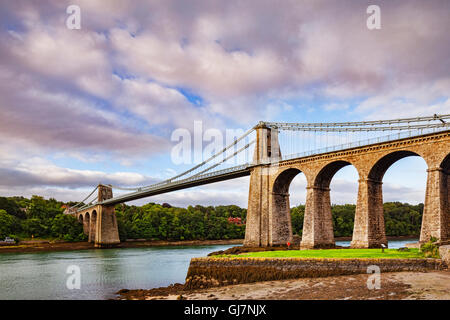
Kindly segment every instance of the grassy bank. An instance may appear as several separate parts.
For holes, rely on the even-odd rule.
[[[377,259],[384,258],[424,258],[423,254],[417,249],[411,249],[408,251],[400,251],[397,249],[385,249],[383,253],[380,249],[325,249],[323,250],[286,250],[272,251],[252,252],[244,253],[237,255],[221,255],[215,257],[233,257],[242,258],[251,257],[274,258],[287,258],[291,257],[306,258],[339,258],[337,259],[346,258],[373,258]]]

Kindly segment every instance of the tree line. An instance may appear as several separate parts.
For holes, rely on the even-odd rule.
[[[383,204],[386,236],[418,236],[420,232],[424,205],[421,203],[416,205],[412,205],[407,203],[395,202],[387,202]],[[332,205],[331,209],[332,213],[334,235],[337,237],[348,237],[352,236],[353,230],[356,205],[349,204],[343,205]],[[300,205],[291,209],[291,217],[293,233],[302,236],[303,221],[305,209],[305,205]]]
[[[43,238],[47,239],[51,238],[69,241],[82,241],[87,240],[87,236],[83,234],[83,227],[74,216],[64,214],[63,203],[53,199],[46,200],[42,197],[34,196],[30,199],[19,197],[0,197],[0,240],[7,236],[17,239]]]
[[[116,206],[116,212],[120,239],[181,240],[243,239],[245,235],[245,229],[246,209],[234,205],[220,206],[190,206],[186,208],[173,207],[167,204],[148,203],[142,206],[130,206],[122,204]],[[87,241],[87,236],[83,234],[83,226],[74,216],[64,214],[63,203],[53,199],[45,199],[38,196],[34,196],[30,199],[22,197],[0,197],[0,240],[7,236],[19,239],[40,238],[50,238],[71,241]],[[423,204],[413,205],[397,202],[389,202],[384,204],[384,211],[386,234],[390,236],[419,235],[420,231],[423,209]],[[355,210],[355,205],[347,204],[345,205],[332,205],[332,214],[335,237],[347,237],[352,236]],[[305,206],[299,205],[291,209],[291,220],[294,234],[301,235],[302,231]]]
[[[229,239],[242,239],[245,235],[245,225],[230,222],[228,218],[240,218],[244,223],[247,210],[234,205],[222,206],[190,206],[186,208],[181,208],[161,205],[153,203],[150,203],[140,207],[134,206],[120,205],[116,206],[116,212],[120,239],[136,239],[140,238],[144,239],[165,240],[206,240]]]

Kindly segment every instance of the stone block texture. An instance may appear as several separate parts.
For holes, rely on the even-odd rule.
[[[441,258],[447,265],[448,266],[450,266],[450,245],[443,245],[439,247],[439,254]]]
[[[305,212],[301,248],[322,248],[333,247],[335,243],[334,239],[330,199],[330,183],[336,172],[345,166],[353,165],[359,174],[359,182],[353,234],[351,246],[355,248],[368,248],[379,247],[387,242],[386,238],[383,211],[383,190],[382,186],[383,176],[390,166],[400,159],[411,156],[418,156],[424,159],[428,168],[424,211],[420,238],[420,242],[425,242],[434,236],[441,242],[450,241],[450,130],[421,136],[408,138],[295,159],[280,161],[281,154],[275,131],[261,126],[257,128],[257,139],[254,158],[255,165],[251,170],[246,231],[244,246],[275,246],[292,242],[292,230],[289,209],[289,187],[292,180],[298,173],[303,173],[307,180]]]
[[[386,272],[411,271],[442,270],[447,268],[446,263],[439,259],[323,259],[301,258],[211,258],[192,258],[186,278],[185,286],[190,289],[203,288],[233,284],[298,278],[313,277],[321,277],[341,275],[362,274],[367,273],[368,267],[374,265],[379,267],[382,274]]]
[[[88,241],[94,243],[96,247],[106,247],[113,246],[120,243],[116,216],[114,206],[109,206],[97,205],[75,213],[79,220],[83,222],[83,227],[84,233],[88,235]],[[98,190],[98,199],[101,201],[112,198],[112,190],[110,186],[99,185]]]

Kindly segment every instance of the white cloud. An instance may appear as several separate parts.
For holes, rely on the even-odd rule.
[[[122,186],[138,186],[151,184],[156,182],[156,179],[138,173],[130,172],[109,172],[89,170],[82,170],[65,168],[54,165],[53,163],[43,158],[34,157],[23,160],[16,160],[13,166],[3,166],[9,162],[0,160],[0,185],[13,187],[18,186],[32,187],[41,186],[55,186],[77,188],[97,185],[99,183],[112,184]]]
[[[347,113],[355,118],[374,119],[424,115],[435,113],[450,113],[449,43],[447,39],[450,22],[448,18],[449,3],[440,1],[389,2],[383,5],[383,26],[379,32],[369,32],[365,26],[365,2],[287,1],[276,5],[271,1],[222,2],[200,1],[185,3],[170,0],[132,3],[117,0],[106,2],[79,0],[82,11],[82,31],[67,30],[64,25],[65,3],[51,0],[38,6],[33,2],[5,2],[1,4],[0,19],[5,22],[0,34],[0,95],[1,168],[11,184],[34,185],[48,183],[60,186],[78,185],[106,177],[106,173],[57,167],[37,161],[44,154],[55,154],[88,163],[92,161],[114,161],[133,170],[135,161],[167,150],[170,131],[178,127],[191,128],[194,120],[203,120],[205,128],[254,124],[255,119],[273,119],[285,113],[301,116],[303,112],[327,121],[327,114]],[[178,192],[172,195],[175,202],[235,200],[245,205],[246,192],[208,188],[198,190],[198,194]],[[142,175],[119,172],[110,176],[115,182],[130,183],[150,179]],[[342,181],[342,189],[336,193],[338,201],[350,201],[353,190]],[[392,187],[390,191],[413,200],[417,193],[413,190]],[[292,102],[317,98],[320,103],[295,110]],[[195,105],[176,88],[183,88],[200,97],[201,103]],[[21,158],[33,159],[35,167],[25,161],[16,161]],[[46,181],[38,175],[50,171]],[[355,101],[361,101],[354,109],[348,107]]]

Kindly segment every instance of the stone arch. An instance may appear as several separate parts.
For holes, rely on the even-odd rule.
[[[367,177],[372,180],[381,182],[387,170],[396,162],[401,159],[412,156],[416,156],[421,157],[418,153],[412,151],[406,150],[399,151],[395,151],[387,154],[380,158],[376,162],[371,168]]]
[[[367,175],[359,179],[358,198],[355,216],[354,228],[351,246],[355,248],[372,248],[379,247],[383,244],[387,245],[388,243],[386,236],[384,216],[382,181],[385,174],[390,167],[398,161],[404,158],[413,156],[423,158],[428,167],[427,160],[420,153],[410,150],[399,150],[385,153],[376,159],[368,168]]]
[[[302,172],[297,168],[287,168],[279,173],[275,179],[271,189],[271,203],[269,231],[269,242],[273,245],[283,245],[288,242],[292,242],[293,237],[290,211],[289,190],[290,185],[295,176]]]
[[[90,229],[90,216],[89,212],[86,212],[84,216],[83,229],[84,233],[88,235],[89,235]]]
[[[78,221],[81,223],[83,223],[83,214],[80,214],[78,217]]]
[[[272,192],[275,193],[287,193],[289,190],[290,183],[291,183],[295,176],[302,172],[300,169],[294,168],[288,168],[284,170],[278,173],[278,174],[274,181],[272,188]]]
[[[444,159],[440,165],[440,166],[447,175],[449,175],[450,173],[450,152]]]
[[[354,166],[357,171],[359,170],[350,162],[345,160],[338,160],[327,164],[323,167],[315,177],[313,186],[315,187],[324,188],[329,188],[332,180],[335,174],[341,169],[345,167],[350,165]]]
[[[330,188],[331,181],[337,172],[344,167],[351,165],[354,167],[359,175],[359,170],[353,163],[347,160],[335,160],[327,163],[319,169],[311,181],[307,188],[307,196],[303,229],[301,247],[306,248],[330,248],[335,246],[331,209]]]
[[[89,242],[95,242],[96,238],[96,233],[97,219],[98,219],[96,210],[93,210],[90,216],[90,221],[89,238]]]
[[[374,199],[378,202],[376,208],[380,211],[379,215],[379,219],[383,221],[380,222],[380,227],[384,228],[384,234],[386,229],[384,218],[384,208],[383,204],[384,202],[383,189],[382,185],[384,176],[391,166],[395,164],[399,160],[409,157],[418,157],[424,160],[427,170],[428,166],[427,160],[422,155],[417,152],[409,150],[399,150],[387,154],[377,160],[377,161],[371,168],[368,175],[368,179],[373,181],[377,185],[374,189]],[[385,239],[386,243],[388,243],[387,238]],[[425,194],[424,197],[422,201],[425,200]]]

